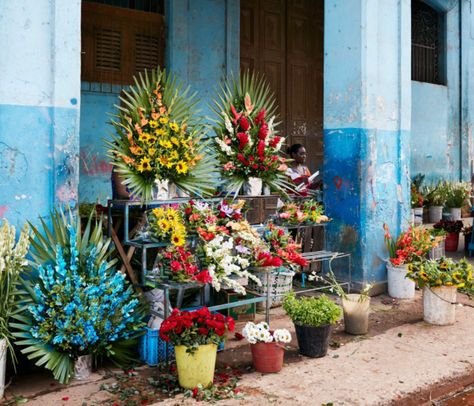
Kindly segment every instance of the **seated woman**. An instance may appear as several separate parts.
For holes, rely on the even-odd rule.
[[[301,194],[306,195],[309,189],[313,190],[317,189],[321,189],[321,181],[310,181],[311,173],[307,166],[305,165],[307,154],[305,147],[301,144],[297,143],[292,145],[287,152],[293,161],[290,163],[289,167],[286,172],[287,176],[290,177],[293,182],[297,187]]]

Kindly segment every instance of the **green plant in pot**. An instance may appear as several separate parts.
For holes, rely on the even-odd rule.
[[[464,182],[453,182],[448,184],[448,190],[447,194],[446,205],[450,212],[452,216],[452,220],[456,221],[461,219],[461,209],[467,202],[467,200],[470,195],[471,187],[470,183]]]
[[[26,228],[21,232],[18,241],[16,241],[16,232],[15,227],[10,225],[5,219],[0,229],[0,401],[3,397],[5,378],[7,353],[9,353],[15,366],[16,358],[11,341],[13,337],[9,325],[9,321],[13,314],[15,307],[17,290],[16,286],[20,279],[21,275],[28,263],[25,257],[28,251],[29,243],[28,229]]]
[[[324,357],[327,353],[332,325],[336,323],[340,318],[342,314],[341,308],[324,295],[317,297],[304,297],[297,299],[294,292],[290,292],[284,299],[283,304],[283,308],[295,325],[300,354],[314,358]]]
[[[441,220],[442,216],[443,207],[446,203],[448,191],[448,184],[444,181],[440,181],[435,185],[425,186],[423,193],[425,196],[428,203],[429,209],[429,219],[430,223],[435,223]]]

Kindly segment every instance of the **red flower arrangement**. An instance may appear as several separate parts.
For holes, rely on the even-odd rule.
[[[394,266],[398,266],[416,261],[425,256],[433,248],[439,244],[439,239],[432,239],[430,231],[421,227],[411,227],[406,231],[401,233],[395,241],[392,236],[391,237],[387,224],[384,224],[385,235],[384,236],[385,243],[390,256],[389,260]]]
[[[302,257],[300,252],[301,246],[295,242],[291,236],[286,230],[271,223],[269,223],[266,228],[263,234],[264,241],[270,246],[270,254],[275,255],[282,260],[283,263],[290,267],[297,266],[308,266],[308,261]]]
[[[182,345],[188,347],[188,352],[194,352],[199,345],[214,344],[218,344],[225,339],[226,332],[234,332],[235,323],[232,317],[227,317],[219,313],[211,313],[207,307],[204,307],[194,311],[181,311],[178,309],[174,309],[169,317],[162,322],[160,329],[160,338],[167,342],[171,342],[175,346]]]
[[[193,281],[197,281],[203,283],[211,283],[212,279],[207,270],[200,271],[196,263],[196,259],[193,254],[182,247],[169,246],[163,254],[164,265],[169,275],[172,280],[180,283]]]

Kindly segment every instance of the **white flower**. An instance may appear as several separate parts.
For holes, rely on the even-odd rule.
[[[288,343],[291,342],[291,335],[288,330],[284,329],[276,329],[273,334],[275,341],[276,342]]]
[[[233,149],[223,141],[220,139],[216,137],[215,140],[223,152],[227,154],[229,156],[231,156],[235,153],[231,150]]]
[[[222,114],[224,118],[225,126],[228,132],[232,135],[233,135],[234,131],[234,129],[231,122],[229,118],[225,112],[222,112]]]

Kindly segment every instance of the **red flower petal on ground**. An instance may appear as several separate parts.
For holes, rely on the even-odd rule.
[[[68,401],[69,400],[69,396],[63,396],[62,399],[64,401]]]

